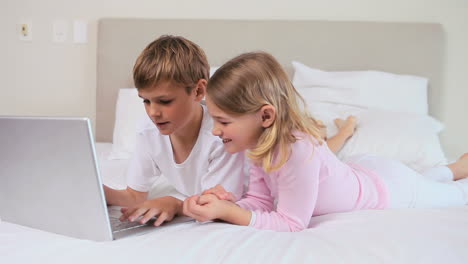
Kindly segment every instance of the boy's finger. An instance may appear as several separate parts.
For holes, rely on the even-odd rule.
[[[150,208],[152,209],[148,210],[140,220],[140,223],[143,224],[147,223],[151,218],[155,216],[159,213],[157,209],[158,208]]]
[[[162,212],[158,217],[156,221],[154,222],[154,226],[160,226],[163,222],[167,220],[168,216],[169,215],[165,212]]]
[[[134,221],[142,215],[146,213],[149,210],[146,208],[139,208],[135,210],[128,218],[132,223]]]
[[[136,209],[134,208],[127,208],[127,210],[126,211],[122,213],[122,215],[119,219],[120,221],[124,221],[128,219],[129,215]]]

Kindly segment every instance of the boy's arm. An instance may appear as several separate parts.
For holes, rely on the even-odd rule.
[[[147,198],[148,192],[143,192],[137,191],[129,187],[125,188],[127,189],[119,190],[113,189],[105,185],[103,185],[107,204],[114,205],[129,207],[130,206],[134,206],[137,204],[144,202]]]

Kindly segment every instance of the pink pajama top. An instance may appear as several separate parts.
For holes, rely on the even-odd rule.
[[[278,170],[266,174],[262,167],[251,164],[249,190],[237,204],[241,207],[252,211],[251,226],[261,229],[269,229],[279,231],[299,231],[307,228],[312,216],[363,209],[382,209],[388,206],[387,190],[381,178],[374,173],[356,164],[347,164],[341,161],[331,151],[325,142],[321,145],[314,139],[303,134],[298,134],[300,138],[291,145],[291,154],[289,160]]]

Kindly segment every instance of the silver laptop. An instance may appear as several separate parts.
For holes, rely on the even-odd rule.
[[[145,225],[119,221],[120,211],[118,207],[107,208],[96,156],[90,121],[88,118],[23,117],[0,117],[0,218],[5,221],[73,237],[98,241],[106,241],[158,229],[151,222]],[[165,225],[191,221],[189,217],[178,217]]]

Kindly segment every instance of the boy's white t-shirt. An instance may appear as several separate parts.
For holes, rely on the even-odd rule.
[[[165,176],[170,184],[174,186],[177,191],[186,196],[198,194],[207,189],[213,187],[217,184],[221,184],[225,189],[235,194],[238,199],[242,196],[245,176],[244,169],[244,157],[243,153],[230,154],[225,151],[221,138],[212,135],[213,121],[207,110],[206,106],[202,104],[203,112],[202,122],[197,140],[191,152],[185,161],[179,164],[175,163],[171,142],[168,135],[162,135],[149,117],[144,118],[137,130],[136,141],[136,147],[127,172],[127,184],[130,188],[142,192],[148,192],[151,188],[153,184],[161,175]]]

